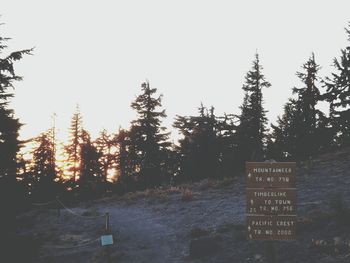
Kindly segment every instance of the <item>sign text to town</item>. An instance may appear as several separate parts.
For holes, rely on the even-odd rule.
[[[296,189],[296,180],[295,176],[296,164],[289,162],[251,162],[246,164],[246,175],[247,189],[246,193],[247,203],[247,213],[248,238],[252,240],[291,240],[295,239],[296,225],[297,220],[296,211],[297,204]]]

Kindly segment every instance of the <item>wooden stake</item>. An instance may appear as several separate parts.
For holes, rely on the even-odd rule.
[[[106,215],[105,224],[105,234],[109,234],[110,230],[109,221],[109,214],[107,211]]]
[[[105,234],[110,234],[110,231],[109,214],[107,211],[105,221]],[[111,258],[109,246],[107,245],[105,249],[107,257],[107,263],[111,263]]]

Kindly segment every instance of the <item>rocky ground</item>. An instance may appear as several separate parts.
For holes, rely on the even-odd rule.
[[[45,207],[25,213],[18,218],[21,227],[18,231],[22,237],[31,240],[31,247],[33,262],[85,262],[108,262],[108,253],[111,262],[145,262],[149,263],[180,262],[196,263],[203,262],[269,262],[268,257],[275,255],[278,262],[350,262],[350,151],[342,151],[321,156],[301,166],[298,170],[297,188],[298,194],[298,225],[296,241],[281,242],[247,241],[245,221],[245,187],[244,178],[217,182],[205,181],[196,184],[157,190],[138,192],[121,197],[112,197],[79,205],[68,210],[62,209],[59,217],[56,208]],[[107,250],[101,246],[99,238],[104,232],[105,222],[104,214],[108,212],[110,216],[110,224],[115,243]]]

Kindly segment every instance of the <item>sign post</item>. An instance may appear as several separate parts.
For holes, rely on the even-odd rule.
[[[102,246],[105,246],[105,249],[107,257],[107,262],[110,263],[111,261],[111,259],[109,247],[111,245],[113,245],[113,237],[110,233],[110,230],[109,213],[106,213],[105,224],[105,235],[101,236],[101,242]]]
[[[275,251],[274,241],[291,240],[296,240],[296,227],[297,219],[296,210],[297,206],[296,185],[296,177],[295,173],[296,167],[296,163],[292,162],[246,162],[246,195],[247,203],[246,207],[247,217],[248,239],[253,240],[266,240],[271,241],[268,251]],[[275,252],[272,253],[270,261],[275,263]]]

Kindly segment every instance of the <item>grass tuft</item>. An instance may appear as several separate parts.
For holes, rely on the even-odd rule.
[[[191,189],[185,188],[187,189],[183,189],[181,195],[181,200],[184,201],[192,201],[193,199],[193,193]]]

